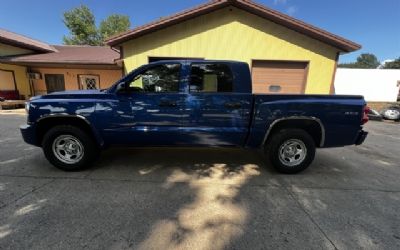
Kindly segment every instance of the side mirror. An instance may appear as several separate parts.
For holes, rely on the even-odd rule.
[[[116,89],[116,93],[123,92],[125,92],[126,88],[126,83],[124,82],[120,82],[117,87]]]

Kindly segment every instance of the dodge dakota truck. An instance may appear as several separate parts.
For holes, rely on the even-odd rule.
[[[363,143],[367,135],[362,126],[368,121],[366,103],[362,96],[264,94],[253,94],[250,69],[246,63],[230,61],[186,60],[161,61],[142,66],[128,74],[109,88],[102,90],[71,91],[59,92],[33,98],[25,105],[28,115],[27,124],[19,128],[26,143],[42,147],[45,157],[55,166],[66,171],[75,171],[89,166],[98,156],[101,150],[113,145],[124,146],[173,146],[240,147],[254,149],[260,149],[268,155],[267,159],[279,172],[292,174],[306,169],[314,159],[316,148],[338,147]]]

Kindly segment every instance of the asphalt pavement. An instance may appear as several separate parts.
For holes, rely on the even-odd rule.
[[[86,171],[70,173],[60,171],[49,164],[44,157],[41,149],[25,144],[20,135],[18,126],[26,121],[24,113],[0,113],[0,249],[400,249],[400,124],[376,122],[369,122],[366,127],[370,134],[364,145],[318,150],[315,161],[309,169],[297,175],[284,175],[276,173],[259,152],[235,149],[217,149],[151,148],[127,149],[115,148],[103,152],[98,162]]]

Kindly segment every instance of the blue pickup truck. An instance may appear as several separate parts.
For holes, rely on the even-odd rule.
[[[297,173],[307,168],[314,159],[316,148],[361,144],[368,135],[361,126],[368,121],[366,104],[362,96],[296,95],[266,94],[252,94],[252,86],[250,70],[246,63],[230,61],[180,60],[176,61],[161,61],[142,66],[128,74],[108,89],[101,90],[57,92],[31,99],[27,104],[28,120],[26,125],[21,126],[21,133],[26,142],[43,148],[44,154],[53,165],[63,170],[72,171],[87,167],[97,158],[101,150],[113,145],[138,146],[175,146],[238,147],[260,149],[268,155],[268,159],[279,172],[288,173]]]

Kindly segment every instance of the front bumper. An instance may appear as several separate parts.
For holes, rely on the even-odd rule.
[[[368,132],[362,130],[360,131],[359,132],[359,133],[355,142],[355,145],[361,145],[365,140],[368,134]]]
[[[37,140],[36,136],[36,132],[34,126],[27,124],[20,126],[20,130],[24,141],[29,144],[37,146],[39,146]]]

